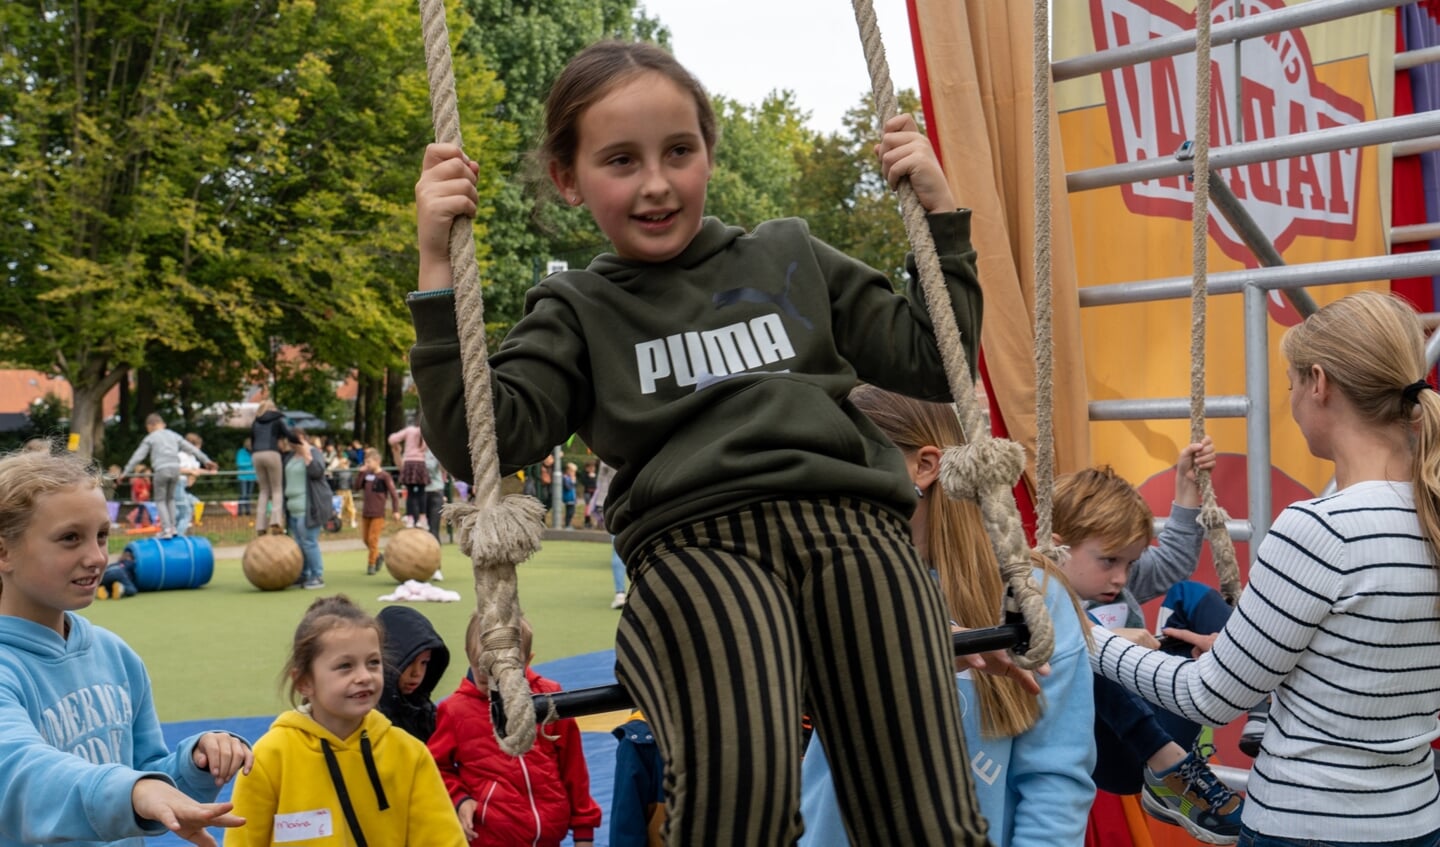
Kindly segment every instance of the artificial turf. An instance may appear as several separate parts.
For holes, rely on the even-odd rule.
[[[320,596],[343,593],[373,613],[386,605],[377,599],[398,586],[385,572],[366,577],[364,550],[324,553],[324,589],[260,592],[245,580],[238,559],[216,560],[212,580],[201,589],[152,592],[117,600],[98,600],[81,614],[124,638],[144,659],[152,679],[156,708],[162,721],[274,715],[287,706],[278,683],[295,628],[308,604]],[[518,568],[519,598],[535,632],[536,663],[612,648],[618,612],[609,608],[612,592],[609,546],[600,542],[546,542],[538,554]],[[431,620],[451,651],[450,665],[436,690],[436,699],[451,693],[466,670],[463,635],[475,602],[470,562],[454,545],[445,545],[442,563],[445,581],[437,585],[460,593],[459,603],[411,603]]]

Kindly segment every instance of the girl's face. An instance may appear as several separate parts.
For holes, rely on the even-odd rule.
[[[579,115],[577,153],[573,167],[551,166],[551,177],[569,203],[586,205],[620,257],[647,262],[664,262],[680,254],[700,230],[706,189],[712,169],[712,154],[702,137],[697,106],[691,94],[663,75],[645,71],[620,84]]]
[[[310,703],[312,718],[341,739],[347,738],[359,729],[365,717],[376,706],[383,688],[383,661],[378,633],[373,627],[342,625],[332,629],[320,637],[321,648],[304,677],[297,681],[296,688]]]
[[[97,486],[75,485],[36,498],[29,526],[13,543],[0,540],[0,577],[3,581],[3,590],[0,594],[0,613],[28,620],[51,628],[64,635],[64,612],[85,608],[95,599],[95,592],[108,561],[107,543],[110,530],[110,521],[103,492]]]
[[[1084,601],[1108,603],[1118,601],[1121,591],[1127,583],[1130,570],[1149,544],[1146,540],[1140,540],[1117,550],[1109,549],[1102,539],[1092,537],[1070,547],[1068,560],[1063,562],[1063,570],[1075,593]]]

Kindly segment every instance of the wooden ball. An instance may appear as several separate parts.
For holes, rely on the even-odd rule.
[[[441,549],[439,542],[427,529],[407,528],[399,531],[390,539],[385,549],[385,566],[390,575],[399,582],[409,580],[428,581],[440,567]]]
[[[242,569],[248,581],[257,588],[264,591],[282,590],[297,582],[303,568],[303,556],[298,544],[287,535],[268,534],[258,536],[247,545],[242,557]]]

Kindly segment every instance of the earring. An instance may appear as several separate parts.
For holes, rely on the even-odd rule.
[[[925,497],[925,494],[918,484],[914,484],[914,488],[917,498],[922,499]]]
[[[573,206],[578,206],[581,201],[579,195],[574,192],[567,193],[566,199],[569,204]]]

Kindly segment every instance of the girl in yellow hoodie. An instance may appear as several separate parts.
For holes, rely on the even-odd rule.
[[[296,630],[292,652],[284,672],[290,697],[298,708],[281,714],[255,746],[255,768],[237,783],[232,797],[237,813],[246,817],[246,825],[227,834],[227,847],[277,844],[334,847],[465,847],[465,839],[438,770],[425,745],[407,733],[393,730],[390,720],[374,709],[383,689],[382,631],[377,620],[343,596],[321,598],[311,605]]]

